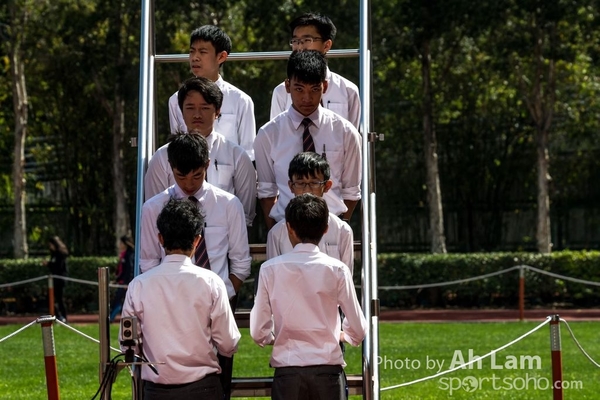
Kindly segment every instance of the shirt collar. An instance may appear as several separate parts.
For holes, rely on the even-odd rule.
[[[199,202],[203,201],[206,195],[209,184],[205,179],[203,183],[198,191],[192,195],[197,198]],[[184,193],[182,189],[176,184],[171,187],[172,191],[170,191],[171,196],[177,199],[181,199],[189,197],[188,195]]]
[[[208,146],[209,154],[212,149],[213,145],[217,138],[217,136],[218,134],[213,130],[209,135],[205,137]]]
[[[304,118],[310,118],[312,122],[318,129],[321,114],[322,112],[322,107],[320,104],[314,112],[307,116],[305,116],[300,113],[294,108],[290,105],[289,111],[289,115],[293,125],[297,129],[295,130],[301,129],[301,125]]]
[[[311,243],[299,243],[294,247],[293,251],[296,252],[307,252],[316,253],[320,251],[317,245],[315,245]]]

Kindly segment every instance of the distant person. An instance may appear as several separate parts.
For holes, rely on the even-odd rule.
[[[292,106],[261,127],[254,142],[258,180],[258,196],[268,230],[283,218],[285,208],[292,196],[288,184],[289,179],[287,172],[291,160],[297,153],[310,151],[318,153],[328,160],[331,170],[332,187],[324,196],[330,211],[344,220],[349,220],[361,196],[361,177],[362,159],[359,133],[351,123],[337,114],[321,105],[321,100],[328,87],[326,76],[327,66],[323,54],[317,51],[308,50],[300,52],[293,52],[288,60],[285,86],[292,99]]]
[[[190,260],[201,239],[204,224],[204,220],[196,204],[188,200],[170,199],[160,212],[156,221],[158,238],[166,254],[159,265],[134,278],[128,287],[122,317],[133,316],[137,318],[137,328],[146,358],[154,364],[158,373],[154,373],[148,365],[142,365],[141,376],[144,382],[143,400],[175,399],[180,400],[223,400],[223,391],[219,377],[221,373],[217,353],[230,357],[236,352],[240,335],[228,301],[227,291],[222,279],[212,271],[197,266]],[[122,331],[118,337],[123,340]],[[123,351],[128,348],[122,344]]]
[[[321,198],[331,187],[332,183],[330,179],[330,168],[327,160],[317,153],[309,152],[304,152],[296,155],[289,164],[288,174],[289,178],[288,186],[295,197],[308,192]],[[354,259],[353,231],[349,225],[333,214],[329,212],[328,229],[318,244],[320,250],[328,255],[341,261],[349,267],[351,274],[353,273]],[[267,260],[290,252],[294,249],[289,238],[286,220],[282,219],[268,232],[266,248]]]
[[[120,238],[119,247],[119,262],[117,266],[115,283],[121,285],[128,285],[134,277],[134,266],[135,252],[133,240],[129,236],[125,235]],[[126,288],[118,287],[116,291],[110,307],[110,315],[109,319],[112,323],[121,311],[127,289]]]
[[[64,300],[64,290],[66,283],[65,279],[58,278],[59,276],[66,277],[68,274],[67,259],[69,252],[67,247],[58,236],[53,236],[48,239],[48,244],[50,252],[50,259],[43,264],[48,267],[52,275],[57,276],[57,278],[53,278],[54,292],[54,300],[57,306],[56,309],[57,318],[63,322],[67,322],[67,312]]]
[[[251,226],[256,213],[256,198],[257,194],[256,171],[249,156],[242,147],[228,140],[213,128],[220,115],[223,99],[223,95],[217,84],[206,78],[200,77],[195,77],[187,80],[182,84],[178,92],[178,103],[184,119],[188,132],[196,132],[202,135],[206,140],[208,145],[211,164],[207,171],[206,178],[209,183],[235,195],[242,202],[246,219],[246,225]],[[145,198],[148,199],[175,184],[175,180],[168,159],[167,153],[168,143],[157,150],[150,161],[144,179]]]
[[[257,295],[250,316],[250,335],[259,346],[273,345],[270,365],[275,368],[271,392],[273,400],[304,399],[323,399],[340,400],[346,398],[346,381],[343,368],[346,364],[339,342],[344,341],[354,346],[359,345],[365,337],[366,322],[357,298],[349,268],[344,263],[321,252],[318,245],[327,229],[329,214],[326,202],[322,198],[306,193],[291,199],[285,211],[285,217],[291,243],[294,247],[293,251],[266,261],[261,267]],[[346,317],[342,325],[338,310],[338,304]]]
[[[290,44],[293,51],[312,50],[317,50],[325,55],[332,48],[337,29],[329,17],[313,13],[306,13],[293,20],[289,25],[291,36]],[[327,90],[323,94],[322,103],[324,107],[333,111],[349,121],[358,129],[360,122],[361,103],[358,87],[352,82],[327,68],[326,77],[328,84]],[[272,119],[280,113],[288,109],[292,103],[291,97],[286,90],[285,81],[274,89],[271,102],[270,118]]]
[[[220,112],[220,116],[215,124],[214,129],[232,142],[241,146],[248,154],[253,161],[254,155],[252,146],[256,133],[254,110],[254,104],[251,98],[240,89],[225,81],[220,74],[220,68],[227,58],[232,48],[231,38],[217,26],[205,25],[194,30],[190,36],[189,60],[191,72],[197,77],[203,77],[211,80],[217,84],[223,94],[223,102]],[[169,117],[171,133],[185,132],[187,127],[178,104],[178,95],[176,91],[169,100]]]

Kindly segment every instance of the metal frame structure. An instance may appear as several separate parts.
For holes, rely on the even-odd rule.
[[[379,372],[377,363],[379,343],[379,304],[377,288],[377,250],[376,243],[374,147],[377,136],[372,130],[371,91],[372,87],[370,21],[370,0],[360,0],[360,48],[356,50],[330,50],[326,57],[354,57],[358,54],[360,62],[360,79],[361,117],[360,130],[362,134],[362,209],[362,299],[363,311],[368,322],[367,334],[363,344],[363,398],[369,400],[379,400]],[[154,72],[156,63],[169,62],[183,62],[188,60],[188,54],[164,55],[156,55],[154,40],[154,0],[142,0],[141,19],[139,112],[138,137],[138,158],[135,237],[139,238],[141,229],[141,212],[144,199],[143,178],[150,158],[155,148],[156,126],[154,119],[154,103],[155,85]],[[287,59],[291,51],[259,52],[233,53],[228,56],[229,61]],[[139,274],[139,240],[136,240],[135,275]]]

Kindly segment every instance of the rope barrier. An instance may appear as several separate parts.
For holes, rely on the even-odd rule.
[[[80,335],[93,342],[100,345],[100,341],[72,327],[66,323],[61,321],[57,319],[56,322],[65,327]],[[121,353],[121,350],[110,346],[110,349],[114,351],[114,352]]]
[[[485,279],[503,274],[520,269],[525,269],[530,271],[568,281],[595,286],[600,286],[600,282],[590,281],[571,277],[542,270],[538,268],[526,265],[518,265],[506,269],[490,273],[462,279],[433,283],[427,283],[411,285],[389,286],[379,286],[378,290],[404,290],[429,288],[459,284]],[[33,282],[45,279],[49,277],[48,275],[38,277],[16,282],[0,284],[0,288],[10,287]],[[58,275],[53,275],[54,278],[62,279],[68,281],[98,286],[98,282]],[[110,283],[109,288],[127,288],[127,285]],[[245,282],[250,283],[255,279],[250,279]],[[362,285],[355,285],[355,287],[360,289]]]
[[[535,332],[547,324],[551,321],[550,315],[545,321],[533,329],[514,340],[496,349],[489,352],[485,355],[474,359],[466,363],[460,365],[456,367],[436,374],[415,380],[409,382],[387,387],[381,389],[382,392],[402,387],[407,386],[429,380],[442,376],[473,364],[493,355],[495,353],[503,350],[509,347]]]
[[[477,280],[485,279],[491,277],[503,274],[520,268],[519,266],[515,266],[507,269],[473,277],[457,280],[437,283],[425,284],[412,285],[400,286],[379,286],[378,289],[381,290],[401,290],[412,289],[429,288],[433,287],[451,285],[469,282]]]
[[[25,326],[10,334],[5,337],[0,339],[0,343],[23,331],[38,322],[35,320]]]
[[[98,286],[98,282],[96,281],[92,281],[75,278],[73,278],[65,276],[57,275],[53,275],[54,278],[62,279],[62,280],[74,282],[79,283],[88,284],[96,286]],[[119,284],[109,284],[109,287],[114,288],[125,288],[125,290],[128,286],[127,285]]]
[[[33,282],[40,280],[42,280],[48,278],[49,275],[45,275],[35,278],[33,278],[21,281],[13,282],[12,283],[0,284],[0,288],[10,287]]]
[[[568,277],[563,275],[558,274],[546,271],[534,267],[528,266],[524,266],[528,269],[535,272],[557,278],[574,282],[596,286],[600,286],[600,282],[588,281],[580,279]]]
[[[600,364],[591,358],[586,351],[585,351],[576,338],[571,328],[567,322],[567,321],[561,318],[560,319],[561,322],[565,323],[566,326],[572,338],[576,345],[582,353],[592,364],[598,368],[600,368]]]

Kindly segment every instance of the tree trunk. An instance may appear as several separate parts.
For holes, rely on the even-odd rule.
[[[525,101],[536,127],[535,136],[536,141],[538,184],[536,242],[538,251],[545,254],[551,252],[551,232],[549,186],[550,179],[549,170],[549,155],[548,148],[550,127],[552,123],[554,107],[556,102],[556,85],[555,60],[551,58],[544,60],[543,45],[546,39],[542,30],[536,26],[535,31],[536,41],[534,47],[534,75],[531,80],[531,90],[528,94],[527,86],[523,77],[519,79],[520,85],[523,92]],[[553,28],[550,35],[555,33]]]
[[[125,102],[119,92],[120,88],[117,84],[114,103],[113,126],[113,165],[112,169],[113,187],[115,198],[115,207],[114,222],[117,245],[120,237],[131,232],[127,207],[127,195],[125,185],[125,177],[122,145],[125,135]]]
[[[13,167],[12,176],[14,191],[14,258],[28,258],[28,249],[26,225],[26,193],[24,167],[25,157],[24,153],[28,119],[28,103],[24,65],[22,60],[21,49],[24,34],[23,29],[24,18],[16,18],[17,6],[12,2],[11,16],[12,31],[10,49],[13,104],[15,119],[15,127],[14,131],[15,137]]]
[[[537,206],[537,228],[536,232],[537,248],[540,253],[550,253],[552,245],[551,242],[550,217],[549,180],[550,182],[549,169],[548,140],[548,130],[538,130],[536,143],[537,147],[538,187]]]
[[[424,145],[426,168],[426,178],[427,196],[429,211],[429,225],[431,236],[431,249],[432,253],[446,253],[446,249],[443,217],[442,198],[439,177],[437,150],[437,142],[433,120],[433,105],[432,100],[430,54],[430,44],[427,39],[423,44],[421,56],[422,68],[423,90],[423,115]]]

